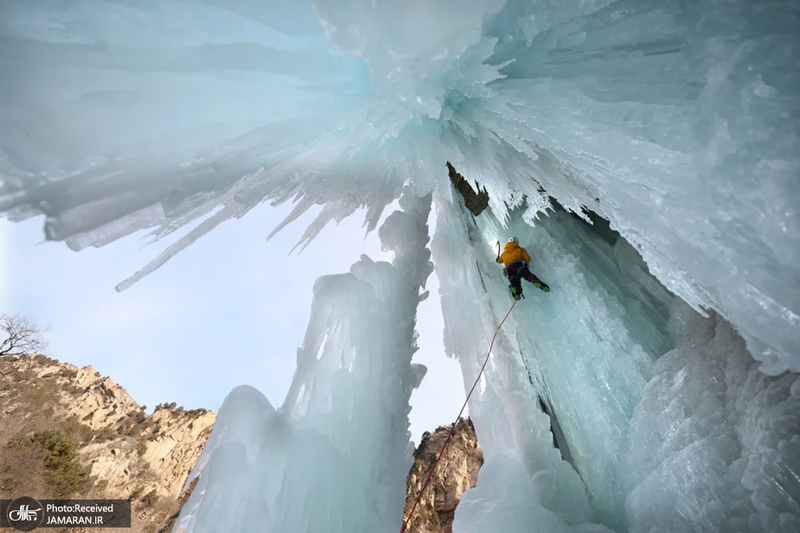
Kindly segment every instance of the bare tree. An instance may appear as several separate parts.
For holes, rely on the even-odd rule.
[[[44,331],[26,317],[18,314],[11,315],[3,313],[0,317],[0,334],[6,337],[0,345],[0,356],[17,356],[28,354],[38,353],[46,348],[47,344],[45,340],[40,335]]]

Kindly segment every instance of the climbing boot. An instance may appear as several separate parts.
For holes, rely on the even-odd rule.
[[[533,286],[545,292],[549,292],[550,290],[549,286],[543,282],[539,281],[533,283]]]
[[[509,288],[512,295],[515,300],[520,300],[522,296],[521,290],[519,293],[517,290],[513,285],[509,285]]]

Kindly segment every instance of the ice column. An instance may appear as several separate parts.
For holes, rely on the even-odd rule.
[[[425,366],[410,364],[416,348],[414,327],[417,304],[425,295],[419,294],[432,270],[428,245],[427,223],[431,197],[420,198],[407,191],[400,200],[401,211],[392,213],[378,231],[384,247],[395,254],[392,262],[375,262],[365,256],[351,267],[350,273],[320,277],[316,282],[310,322],[303,346],[298,350],[296,375],[282,407],[276,410],[260,392],[246,385],[233,390],[224,403],[210,438],[191,478],[198,477],[197,484],[179,519],[174,531],[217,532],[396,532],[401,528],[406,478],[411,462],[408,419],[410,393],[424,377]]]

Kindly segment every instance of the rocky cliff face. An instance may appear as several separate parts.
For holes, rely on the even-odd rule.
[[[408,533],[451,533],[455,510],[460,498],[464,491],[476,485],[479,470],[483,463],[483,455],[478,443],[471,420],[461,420],[457,425],[441,460],[437,466],[407,528]],[[417,496],[446,439],[451,427],[440,427],[432,434],[425,434],[414,454],[415,461],[407,479],[408,483],[404,520],[407,518]]]
[[[38,355],[17,358],[0,357],[0,499],[11,499],[25,495],[40,498],[70,497],[83,498],[133,499],[133,532],[168,531],[170,520],[179,510],[183,486],[209,435],[215,419],[214,413],[202,409],[187,411],[172,404],[158,406],[150,416],[112,379],[100,376],[92,367],[79,368]]]

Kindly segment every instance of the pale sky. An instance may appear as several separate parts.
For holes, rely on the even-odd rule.
[[[118,294],[113,288],[160,252],[171,240],[147,245],[146,231],[101,248],[72,252],[64,243],[44,242],[42,216],[16,225],[0,218],[0,312],[22,312],[46,328],[50,357],[82,367],[89,364],[124,387],[137,402],[151,410],[157,403],[174,402],[188,409],[202,407],[217,411],[228,391],[245,383],[260,389],[276,407],[281,405],[294,373],[297,349],[301,346],[310,314],[313,283],[321,275],[346,272],[362,253],[376,260],[386,260],[375,231],[365,241],[359,214],[327,229],[300,254],[288,255],[315,213],[309,213],[266,242],[266,236],[291,208],[264,205],[238,220],[229,221],[128,290]],[[411,439],[418,443],[421,433],[452,422],[465,398],[460,365],[444,355],[438,282],[432,275],[427,284],[432,296],[420,304],[418,322],[420,349],[413,358],[430,369],[421,387],[412,394]]]

